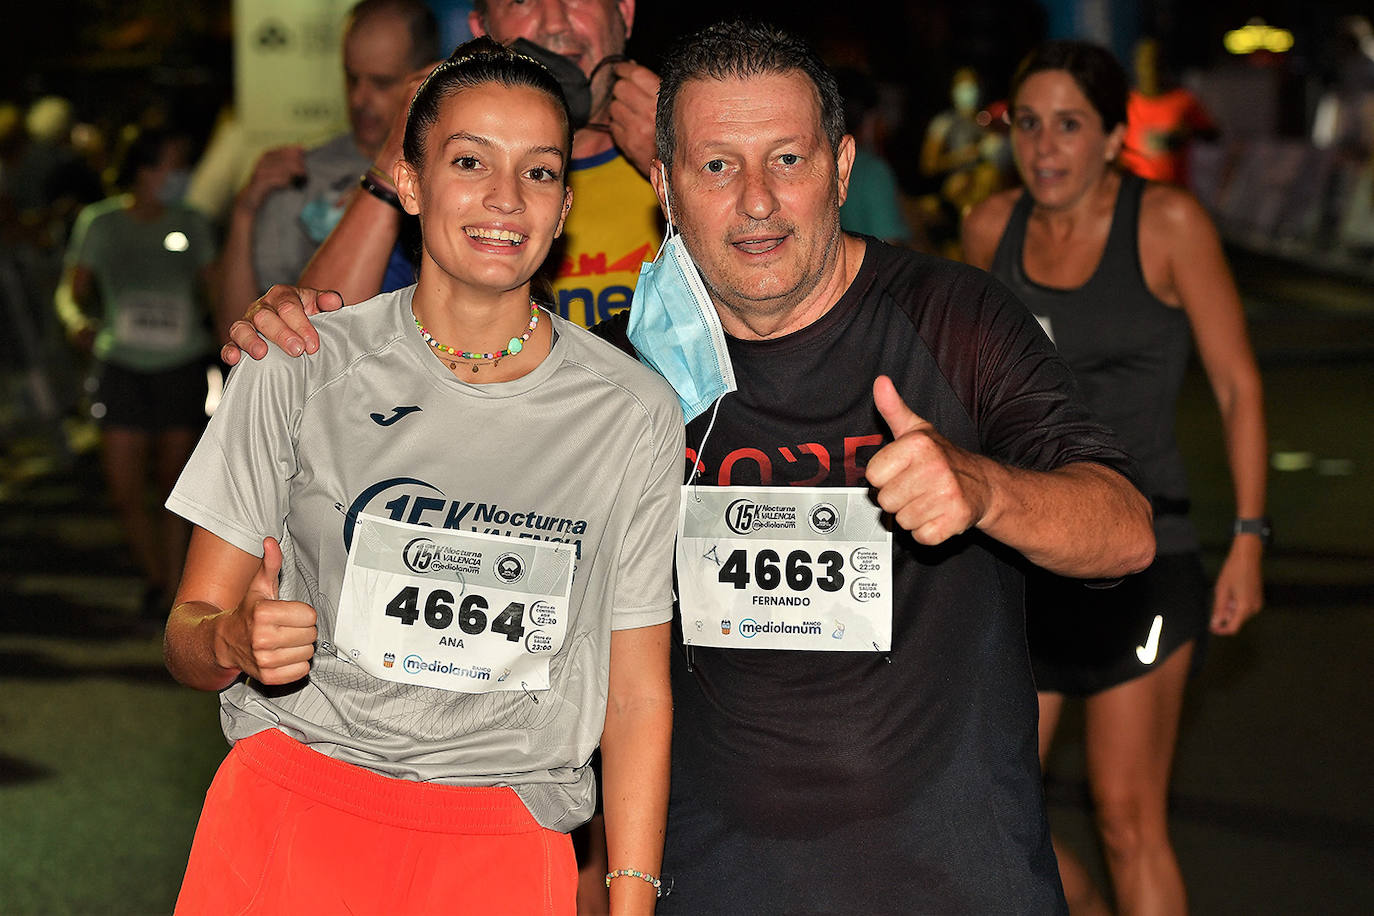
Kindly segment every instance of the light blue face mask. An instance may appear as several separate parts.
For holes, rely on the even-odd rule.
[[[629,312],[628,335],[642,362],[666,379],[678,394],[685,421],[690,422],[724,394],[738,389],[719,317],[698,271],[674,227],[669,204],[667,236],[655,260],[642,265]],[[664,178],[665,198],[668,193],[665,173]]]
[[[318,244],[326,239],[340,220],[346,208],[346,198],[341,196],[336,200],[332,200],[325,196],[318,196],[306,202],[300,210],[299,220],[308,237]]]
[[[954,86],[951,92],[952,101],[958,111],[971,114],[977,110],[980,99],[980,91],[977,83],[967,82],[960,82]]]
[[[164,204],[168,205],[182,202],[190,185],[191,173],[188,169],[176,169],[169,172],[157,194],[159,201]]]

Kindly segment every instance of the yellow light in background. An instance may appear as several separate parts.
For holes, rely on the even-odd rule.
[[[165,249],[170,252],[184,252],[188,250],[189,246],[189,239],[184,233],[178,230],[174,230],[165,235],[163,243]]]
[[[1252,53],[1259,48],[1255,26],[1248,25],[1242,28],[1226,32],[1223,43],[1226,49],[1232,54],[1241,55]]]
[[[1266,35],[1265,49],[1275,53],[1284,53],[1291,49],[1295,43],[1292,33],[1285,29],[1271,28]]]
[[[1289,450],[1291,451],[1275,451],[1271,457],[1271,465],[1275,471],[1291,472],[1304,471],[1312,468],[1316,461],[1315,455],[1309,451]]]
[[[1269,26],[1260,19],[1250,19],[1242,28],[1229,31],[1224,35],[1223,44],[1228,52],[1237,55],[1245,55],[1264,50],[1274,53],[1285,53],[1293,47],[1294,41],[1292,33],[1285,29]]]

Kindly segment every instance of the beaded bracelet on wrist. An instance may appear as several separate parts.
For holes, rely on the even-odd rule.
[[[656,897],[662,897],[662,883],[659,877],[633,869],[616,869],[607,874],[605,880],[606,888],[610,887],[612,879],[622,877],[632,877],[641,879],[650,884],[655,890]]]

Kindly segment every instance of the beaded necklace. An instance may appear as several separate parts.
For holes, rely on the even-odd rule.
[[[520,337],[511,337],[506,348],[496,353],[490,353],[459,351],[436,340],[421,323],[417,316],[412,315],[417,328],[428,345],[438,352],[448,354],[464,361],[472,361],[472,372],[477,373],[481,365],[488,362],[494,367],[499,365],[500,359],[520,353],[539,323],[539,311],[537,303],[531,297],[530,304],[530,321],[525,331]],[[451,369],[457,369],[457,361],[445,360]]]

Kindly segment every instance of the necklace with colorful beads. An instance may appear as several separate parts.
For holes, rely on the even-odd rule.
[[[480,366],[488,363],[494,367],[498,365],[501,359],[518,354],[534,332],[539,322],[539,309],[535,300],[530,299],[530,320],[524,333],[518,337],[511,337],[506,348],[499,352],[491,353],[459,351],[436,340],[421,323],[417,316],[412,315],[417,328],[428,345],[439,353],[448,354],[460,360],[472,363],[472,373],[478,372]],[[445,360],[451,369],[457,369],[457,361]]]

